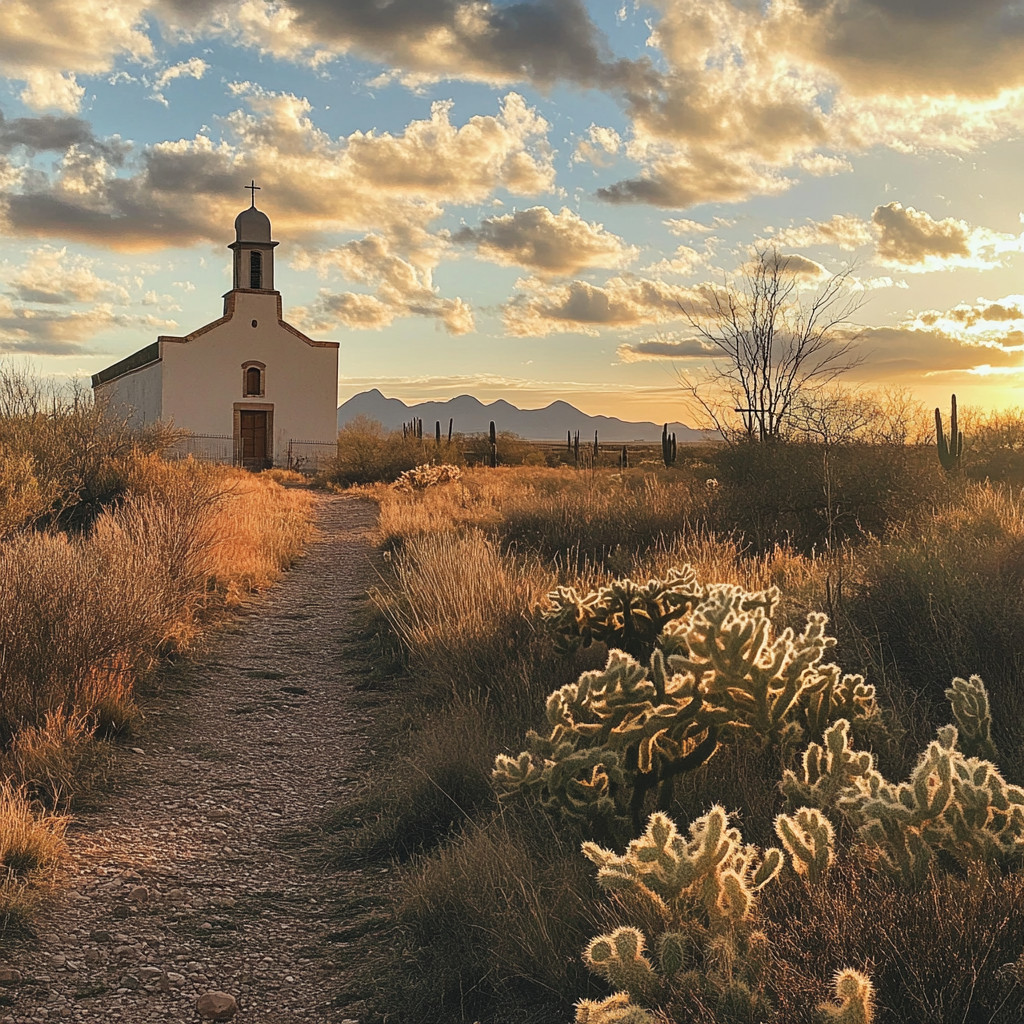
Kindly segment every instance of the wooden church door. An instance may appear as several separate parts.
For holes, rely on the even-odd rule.
[[[239,423],[243,465],[252,466],[261,466],[267,461],[267,411],[259,411],[241,410]]]

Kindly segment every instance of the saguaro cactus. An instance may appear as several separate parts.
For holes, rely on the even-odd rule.
[[[489,466],[494,469],[497,464],[496,429],[494,420],[489,422]]]
[[[662,442],[662,454],[664,463],[666,467],[672,466],[676,460],[676,437],[675,433],[669,434],[668,429],[668,425],[666,422],[663,427]]]
[[[963,444],[963,433],[958,428],[958,421],[956,396],[954,393],[951,397],[951,411],[950,434],[948,442],[943,430],[941,413],[939,408],[935,408],[936,432],[936,440],[939,460],[942,467],[947,473],[958,472],[961,467]]]

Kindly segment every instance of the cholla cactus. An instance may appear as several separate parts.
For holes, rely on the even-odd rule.
[[[588,967],[622,991],[614,1008],[625,1011],[638,1005],[663,1006],[693,993],[723,1009],[748,1015],[763,1007],[759,990],[760,962],[763,957],[764,935],[750,927],[757,892],[777,876],[782,864],[782,852],[773,848],[762,852],[744,842],[720,805],[690,825],[688,836],[680,833],[672,820],[660,812],[651,816],[644,835],[630,843],[623,856],[587,842],[582,852],[598,867],[598,883],[606,890],[624,897],[620,905],[636,909],[645,922],[661,922],[661,930],[653,938],[656,960],[647,956],[648,938],[640,929],[627,924],[592,940],[583,954]]]
[[[860,780],[876,775],[874,756],[868,752],[854,750],[850,742],[850,722],[841,718],[827,729],[823,739],[824,745],[813,742],[807,747],[803,755],[800,774],[788,769],[784,771],[780,787],[787,798],[788,807],[794,808],[804,804],[823,809],[834,807],[841,794],[858,788]]]
[[[991,739],[991,718],[987,693],[981,678],[973,674],[969,679],[955,678],[945,694],[950,703],[958,731],[960,747],[968,754],[993,761],[997,759],[997,750]]]
[[[789,857],[793,870],[811,885],[816,885],[824,879],[834,860],[834,830],[830,821],[816,808],[801,807],[794,816],[779,814],[773,826]]]
[[[851,749],[848,722],[839,721],[826,732],[824,748],[812,743],[804,754],[801,776],[787,770],[781,785],[791,804],[802,801],[823,808],[835,807],[856,827],[861,840],[878,851],[881,864],[908,884],[920,883],[935,860],[965,867],[974,860],[1014,869],[1024,865],[1024,789],[1009,784],[990,761],[965,755],[957,746],[958,732],[954,725],[943,726],[919,759],[908,781],[896,785],[886,780],[877,769],[872,755]],[[988,707],[983,685],[976,676],[972,685],[978,705]]]
[[[746,728],[775,741],[798,740],[806,727],[815,736],[845,709],[862,716],[876,715],[875,691],[859,676],[841,675],[835,664],[822,664],[823,655],[835,645],[835,639],[825,634],[827,618],[823,613],[809,613],[803,632],[798,635],[788,628],[773,638],[771,616],[779,596],[777,588],[751,595],[734,586],[711,587],[707,598],[687,620],[674,623],[667,630],[688,653],[670,657],[671,669],[701,681],[700,688],[708,705],[717,707],[709,720],[738,730]]]
[[[705,590],[698,585],[695,571],[687,564],[680,569],[670,569],[665,579],[652,579],[642,584],[627,578],[620,579],[583,596],[573,587],[560,587],[546,595],[547,608],[542,612],[542,620],[550,627],[561,651],[568,652],[598,641],[646,660],[666,624],[687,614],[705,595]]]
[[[403,472],[398,478],[393,485],[395,489],[409,492],[460,480],[462,475],[459,467],[449,464],[423,464]]]
[[[677,614],[662,634],[663,646],[683,653],[666,655],[656,648],[646,668],[621,650],[611,650],[604,670],[583,673],[577,681],[549,695],[546,708],[549,735],[528,734],[528,749],[516,757],[498,756],[493,777],[500,799],[528,791],[549,808],[558,807],[568,776],[580,769],[575,795],[603,800],[601,808],[590,813],[579,806],[566,807],[568,817],[613,823],[607,800],[613,801],[619,822],[631,815],[635,835],[640,828],[648,793],[658,790],[658,807],[668,809],[676,776],[699,767],[713,755],[721,738],[745,732],[761,741],[785,745],[797,742],[808,731],[815,736],[838,715],[870,717],[877,714],[874,691],[860,676],[841,676],[838,666],[821,662],[836,641],[825,635],[826,616],[811,613],[801,635],[788,629],[773,637],[770,615],[778,599],[778,590],[751,593],[730,585],[698,587],[690,567],[673,573],[665,584],[653,580],[644,592],[648,610],[632,618],[654,627],[669,614]],[[562,623],[559,628],[582,643],[585,637],[608,636],[622,625],[621,613],[610,611],[626,591],[605,589],[573,604],[567,599],[548,615]],[[594,785],[588,773],[602,764],[609,784]],[[584,759],[580,751],[597,748],[602,753]],[[610,768],[613,764],[623,773],[613,778]],[[570,620],[579,627],[574,634],[567,627]]]
[[[772,847],[761,854],[753,845],[744,845],[738,829],[729,826],[726,811],[717,805],[690,825],[688,838],[679,833],[673,820],[659,811],[651,816],[645,833],[630,843],[625,854],[619,855],[592,842],[583,843],[583,854],[598,866],[598,884],[612,892],[627,891],[668,921],[686,920],[696,916],[713,931],[721,931],[748,919],[755,893],[776,877],[782,865],[782,851]]]
[[[658,980],[653,964],[644,954],[646,940],[642,932],[632,927],[621,927],[606,935],[601,935],[592,940],[585,950],[583,956],[585,963],[596,973],[603,977],[618,989],[628,992],[630,997],[647,1001],[654,997]]]
[[[874,1018],[874,990],[870,979],[865,975],[850,968],[837,971],[834,980],[835,997],[839,1004],[824,1003],[819,1005],[817,1009],[824,1019],[832,1024],[871,1024]]]
[[[645,1010],[633,1004],[627,993],[619,992],[600,1002],[589,1000],[582,1000],[576,1004],[576,1024],[655,1024],[655,1018]]]

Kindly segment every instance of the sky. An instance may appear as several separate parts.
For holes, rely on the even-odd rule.
[[[411,403],[468,393],[532,409],[562,398],[588,412],[648,420],[693,419],[679,376],[699,374],[708,357],[681,311],[741,276],[754,250],[778,249],[806,301],[836,273],[845,273],[858,363],[844,378],[854,387],[907,387],[924,403],[996,409],[1024,405],[1024,230],[1019,169],[1024,161],[1024,4],[987,0],[222,0],[4,0],[0,5],[0,357],[48,375],[87,376],[164,334],[182,335],[218,317],[229,278],[233,217],[249,203],[249,180],[278,240],[275,275],[288,321],[315,338],[340,342],[340,400],[372,387]]]

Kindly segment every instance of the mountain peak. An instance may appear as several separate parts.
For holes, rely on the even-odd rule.
[[[461,395],[443,402],[425,402],[410,406],[398,399],[385,397],[377,388],[353,396],[338,408],[339,428],[359,414],[377,420],[388,429],[398,430],[411,417],[418,417],[425,422],[454,420],[454,431],[466,434],[486,433],[492,419],[498,431],[507,431],[531,440],[564,441],[568,433],[579,431],[582,437],[591,437],[596,429],[602,442],[653,441],[661,439],[662,424],[624,421],[614,417],[588,415],[563,400],[558,400],[541,409],[522,410],[501,398],[487,405],[472,395]],[[670,423],[669,427],[682,442],[703,440],[704,434],[681,423]]]

